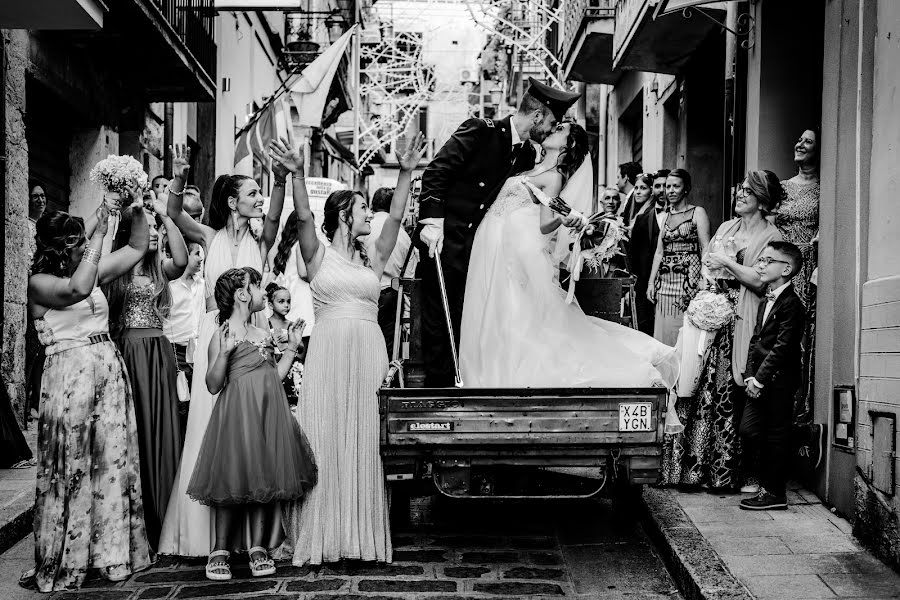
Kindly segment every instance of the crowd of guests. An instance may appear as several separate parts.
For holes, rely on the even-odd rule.
[[[255,180],[236,174],[217,178],[205,211],[199,188],[187,185],[190,164],[183,148],[172,148],[174,179],[153,178],[149,190],[129,189],[122,204],[105,197],[90,217],[82,219],[57,210],[35,213],[36,249],[28,287],[29,315],[41,353],[31,358],[32,392],[38,414],[37,492],[35,504],[35,568],[23,575],[22,583],[46,592],[80,587],[90,569],[115,582],[149,566],[159,554],[207,557],[206,577],[215,580],[231,579],[231,553],[245,553],[254,577],[275,573],[275,557],[291,557],[297,565],[352,559],[389,562],[392,557],[385,486],[380,457],[376,392],[388,368],[388,350],[378,315],[396,313],[397,299],[384,284],[408,262],[409,238],[402,229],[412,170],[423,154],[424,142],[418,138],[399,159],[401,168],[396,187],[377,191],[373,208],[359,191],[336,191],[326,200],[323,223],[314,222],[305,187],[302,153],[278,141],[271,143],[274,183],[267,207]],[[287,185],[292,186],[294,210],[281,226]]]
[[[751,170],[736,188],[732,217],[710,235],[710,220],[704,208],[691,201],[692,177],[684,168],[643,173],[639,163],[620,164],[617,188],[607,188],[600,199],[605,212],[614,211],[630,232],[627,244],[628,270],[634,277],[634,309],[639,329],[668,345],[681,347],[682,371],[677,389],[676,413],[685,430],[665,436],[662,484],[757,495],[742,502],[744,508],[783,508],[790,447],[816,438],[811,420],[819,189],[817,130],[804,130],[793,149],[797,175],[782,182],[772,171]],[[685,310],[701,289],[727,296],[737,316],[732,322],[699,338],[690,336]]]

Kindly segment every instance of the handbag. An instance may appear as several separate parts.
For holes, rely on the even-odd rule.
[[[176,391],[179,402],[186,402],[190,401],[190,389],[185,372],[178,367],[178,357],[176,346],[174,342],[170,342],[172,346],[174,357],[175,355],[176,373]]]

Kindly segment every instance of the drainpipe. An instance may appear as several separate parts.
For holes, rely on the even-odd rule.
[[[6,68],[7,57],[6,50],[7,37],[3,34],[0,38],[0,89],[3,93],[0,97],[0,208],[4,212],[0,217],[0,254],[6,255],[5,243],[6,237],[6,169],[7,158],[6,153]],[[5,260],[4,266],[0,267],[0,301],[0,323],[5,322]]]
[[[164,161],[163,168],[163,175],[171,180],[173,166],[172,157],[169,149],[174,143],[174,132],[173,128],[174,124],[174,105],[171,101],[164,104],[164,121],[163,146]]]
[[[599,113],[598,117],[599,125],[597,151],[597,185],[594,189],[594,195],[592,205],[592,210],[595,214],[598,210],[597,201],[600,186],[605,187],[606,183],[608,144],[608,116],[609,98],[611,91],[611,86],[604,84],[600,84],[600,94]]]
[[[723,147],[724,151],[723,164],[722,197],[722,215],[723,221],[731,219],[731,187],[735,182],[736,175],[734,171],[735,143],[736,139],[735,130],[737,114],[736,89],[736,67],[738,43],[737,35],[725,35],[724,109],[725,119],[723,125]],[[726,26],[733,31],[737,31],[737,6],[730,2],[727,6],[726,21]]]

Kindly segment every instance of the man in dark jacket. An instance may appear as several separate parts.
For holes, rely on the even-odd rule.
[[[761,280],[768,286],[767,301],[760,306],[753,335],[750,342],[745,378],[747,400],[740,426],[740,433],[745,444],[744,451],[749,456],[759,455],[762,459],[759,465],[760,487],[758,495],[741,501],[740,507],[749,510],[787,509],[786,486],[789,453],[788,436],[792,420],[794,395],[799,386],[802,360],[801,342],[805,325],[805,309],[791,283],[791,279],[802,267],[803,259],[800,251],[794,244],[773,240],[764,250],[756,266]]]
[[[655,316],[655,305],[647,299],[646,294],[649,283],[649,277],[658,241],[661,225],[665,220],[667,205],[665,194],[665,180],[669,173],[669,169],[662,169],[653,175],[653,192],[654,208],[643,212],[635,219],[628,247],[629,264],[636,279],[634,290],[637,315],[638,329],[648,335],[653,336]]]
[[[508,177],[530,170],[535,165],[536,149],[532,142],[542,142],[580,95],[554,89],[529,78],[529,89],[523,96],[516,114],[500,120],[472,118],[464,122],[443,146],[423,173],[419,212],[420,226],[416,236],[421,258],[417,271],[422,287],[422,338],[427,387],[452,387],[455,381],[453,358],[456,348],[451,348],[435,263],[439,258],[443,269],[454,336],[458,347],[467,269],[476,230]]]

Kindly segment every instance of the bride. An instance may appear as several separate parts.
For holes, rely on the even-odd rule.
[[[590,203],[592,178],[586,131],[576,123],[563,122],[543,142],[544,158],[529,172],[508,179],[476,232],[468,271],[460,341],[460,371],[465,387],[639,387],[662,386],[671,388],[678,374],[675,350],[636,330],[586,315],[576,303],[566,304],[566,294],[557,283],[555,275],[560,256],[551,250],[556,230],[564,223],[547,208],[533,202],[525,183],[526,179],[551,197],[577,195],[568,205]],[[559,231],[564,249],[568,252],[569,232]]]

